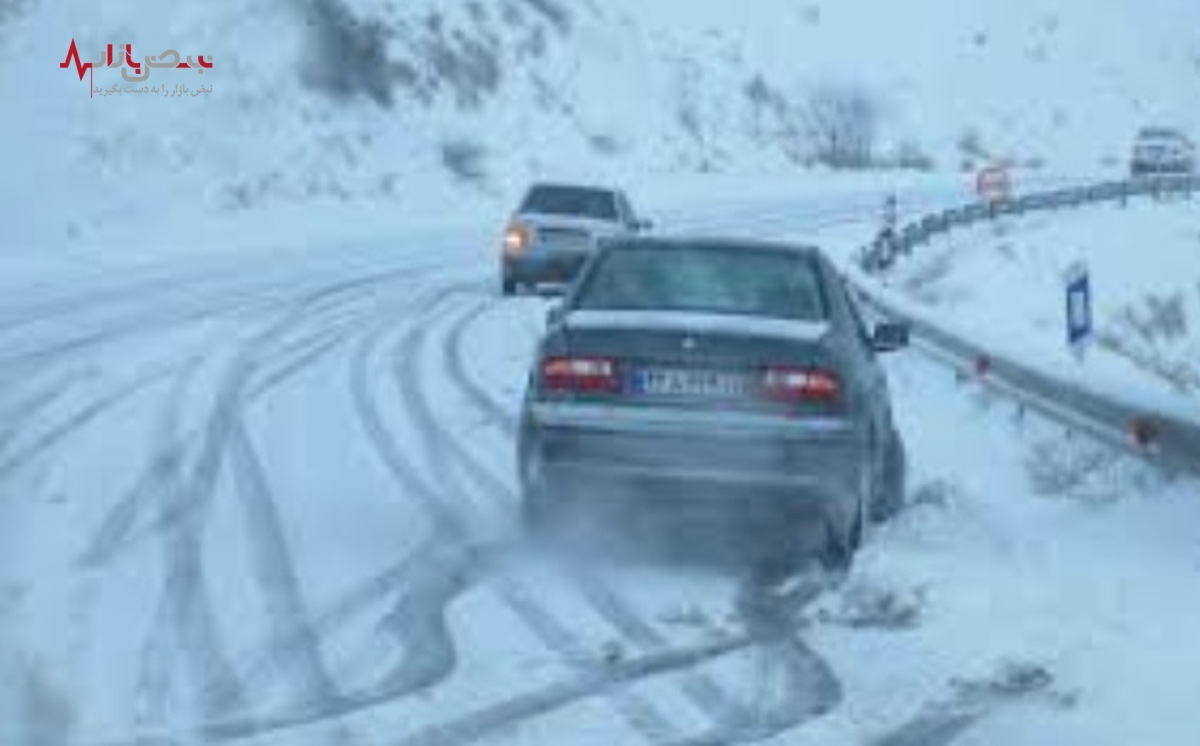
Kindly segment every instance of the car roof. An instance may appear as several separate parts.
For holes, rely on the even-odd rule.
[[[786,253],[816,259],[823,255],[817,246],[747,238],[712,236],[695,237],[687,236],[663,237],[659,236],[647,237],[618,237],[605,240],[603,249],[607,251],[618,251],[630,249],[680,250],[695,249],[729,250]]]
[[[1180,130],[1174,128],[1162,127],[1147,127],[1139,130],[1138,137],[1141,139],[1187,139],[1185,134]]]
[[[556,189],[571,190],[581,190],[612,193],[618,193],[620,190],[614,187],[601,185],[576,183],[556,182],[535,182],[529,186],[527,193],[537,190],[552,190]]]

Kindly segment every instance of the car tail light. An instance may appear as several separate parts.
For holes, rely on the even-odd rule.
[[[781,367],[768,369],[764,375],[764,388],[768,397],[776,400],[788,402],[807,402],[824,403],[836,401],[841,393],[841,382],[836,374],[824,370]]]
[[[529,227],[519,223],[513,223],[506,229],[503,240],[503,247],[504,253],[508,256],[519,256],[525,253],[528,249],[532,242],[532,233]]]
[[[551,357],[543,362],[542,370],[544,387],[552,391],[566,391],[590,393],[610,393],[620,390],[620,381],[615,360],[602,358]]]

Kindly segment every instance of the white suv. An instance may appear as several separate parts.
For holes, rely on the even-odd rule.
[[[1131,177],[1136,178],[1144,176],[1163,175],[1191,175],[1195,169],[1195,148],[1190,139],[1178,130],[1166,128],[1148,128],[1139,131],[1133,149],[1130,164]]]
[[[501,269],[503,293],[510,296],[523,286],[533,286],[545,282],[567,283],[594,251],[600,239],[632,235],[651,228],[649,222],[637,216],[625,194],[617,189],[598,187],[540,183],[533,185],[508,223],[503,239]]]

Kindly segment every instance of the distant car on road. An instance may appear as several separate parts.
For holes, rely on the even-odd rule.
[[[682,521],[699,513],[767,552],[767,562],[817,555],[828,567],[848,566],[869,520],[890,516],[904,498],[905,446],[893,424],[887,382],[877,355],[908,345],[908,327],[886,323],[869,328],[839,274],[818,249],[734,240],[634,238],[605,243],[549,318],[524,399],[518,443],[518,467],[527,525],[536,533],[584,510],[614,511],[636,523],[661,515]]]
[[[1135,178],[1157,175],[1190,175],[1194,173],[1196,164],[1195,147],[1191,140],[1181,132],[1176,129],[1148,127],[1138,132],[1132,152],[1130,164],[1131,177]]]
[[[650,229],[650,223],[638,216],[624,192],[613,188],[541,183],[531,187],[508,224],[503,237],[502,288],[505,295],[512,295],[522,288],[546,282],[569,283],[601,239],[635,234]]]

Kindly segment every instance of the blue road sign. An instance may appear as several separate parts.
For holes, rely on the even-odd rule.
[[[1070,346],[1077,351],[1081,350],[1091,336],[1093,329],[1093,321],[1090,276],[1086,266],[1080,264],[1073,267],[1068,271],[1066,279],[1066,306],[1067,340]]]

